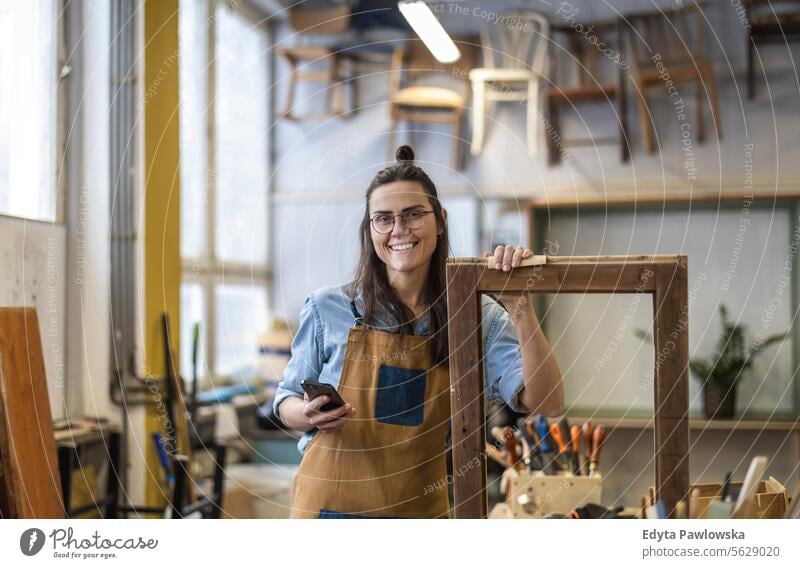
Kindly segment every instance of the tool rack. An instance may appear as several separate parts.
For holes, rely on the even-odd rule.
[[[653,297],[655,361],[654,377],[655,471],[656,498],[664,501],[669,511],[673,511],[679,500],[688,500],[689,483],[688,352],[688,290],[687,257],[683,255],[654,255],[646,256],[537,257],[539,264],[518,267],[507,273],[489,268],[487,258],[464,257],[448,259],[446,269],[450,356],[453,470],[465,473],[454,478],[454,513],[456,518],[485,518],[487,514],[486,486],[484,388],[482,358],[480,295],[502,292],[559,293],[648,293]],[[479,462],[482,467],[468,467]]]

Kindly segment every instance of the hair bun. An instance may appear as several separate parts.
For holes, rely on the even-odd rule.
[[[395,155],[397,162],[413,162],[415,156],[413,151],[411,147],[407,145],[402,145],[397,148]]]

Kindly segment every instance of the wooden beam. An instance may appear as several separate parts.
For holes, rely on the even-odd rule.
[[[685,500],[688,504],[689,476],[689,452],[688,336],[688,273],[686,257],[672,267],[659,266],[653,299],[655,359],[654,382],[655,449],[656,467],[656,498],[664,501],[669,511],[673,510],[678,501]]]
[[[478,284],[481,273],[485,271],[485,266],[448,264],[446,268],[448,313],[450,320],[448,331],[450,350],[450,364],[453,472],[466,472],[454,486],[454,510],[456,518],[485,518],[487,514],[486,488],[485,425],[481,322]],[[456,469],[456,464],[462,464],[463,468]]]

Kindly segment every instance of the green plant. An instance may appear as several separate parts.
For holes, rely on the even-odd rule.
[[[790,331],[771,335],[760,341],[754,341],[749,348],[745,347],[747,327],[743,324],[735,323],[729,320],[727,306],[720,304],[719,311],[722,324],[722,330],[714,351],[708,358],[693,358],[689,363],[690,371],[704,384],[716,384],[732,388],[741,378],[744,371],[750,368],[756,355],[768,347],[789,337]],[[638,328],[633,331],[638,338],[652,341],[652,336],[645,330]]]

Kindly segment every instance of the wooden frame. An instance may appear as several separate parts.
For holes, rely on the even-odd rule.
[[[547,257],[545,264],[518,268],[508,273],[488,269],[486,258],[449,258],[446,266],[450,356],[453,472],[459,472],[454,477],[454,513],[456,518],[484,518],[487,514],[486,489],[484,387],[480,322],[480,294],[512,291],[536,293],[648,293],[653,295],[654,339],[656,356],[654,415],[655,432],[656,494],[672,512],[679,500],[688,501],[689,479],[688,354],[688,292],[687,257],[682,255],[649,256]]]

